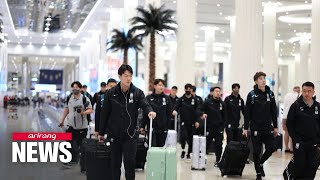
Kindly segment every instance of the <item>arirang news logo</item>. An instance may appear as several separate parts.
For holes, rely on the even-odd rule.
[[[60,133],[30,132],[26,132],[22,133],[12,133],[12,162],[58,162],[59,159],[63,163],[69,163],[72,159],[72,155],[68,149],[72,148],[71,147],[71,143],[69,142],[72,138],[72,133]]]

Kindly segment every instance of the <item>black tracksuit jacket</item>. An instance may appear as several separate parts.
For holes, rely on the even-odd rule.
[[[187,95],[184,95],[180,98],[179,98],[174,108],[174,110],[180,113],[180,123],[184,123],[186,125],[191,125],[198,121],[197,111],[199,104],[199,103],[195,97],[191,95],[190,99],[185,96]]]
[[[244,116],[245,112],[245,108],[244,101],[239,94],[238,97],[237,97],[231,94],[230,96],[226,97],[224,101],[226,105],[226,106],[228,117],[226,124],[229,125],[230,123],[231,127],[231,128],[235,128],[239,127],[240,123],[239,122],[241,118],[241,113],[240,115],[241,111]]]
[[[227,114],[226,107],[225,103],[219,98],[220,99],[214,99],[213,97],[209,97],[209,98],[205,100],[198,110],[198,115],[207,114],[207,129],[209,129],[215,127],[225,127],[227,118]]]

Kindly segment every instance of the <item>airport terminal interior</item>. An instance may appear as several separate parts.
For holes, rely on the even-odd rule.
[[[293,86],[300,86],[308,80],[314,83],[316,97],[320,97],[320,0],[0,0],[0,179],[13,180],[74,180],[86,180],[86,173],[80,173],[80,164],[73,164],[71,168],[63,168],[60,163],[11,163],[11,132],[62,132],[66,129],[58,127],[67,97],[72,93],[71,82],[78,81],[87,86],[87,92],[93,95],[100,90],[100,83],[112,78],[119,82],[118,69],[125,61],[133,68],[132,83],[147,95],[151,93],[149,79],[164,79],[164,93],[169,95],[172,86],[177,86],[178,90],[177,97],[184,95],[184,85],[189,82],[197,88],[196,94],[204,99],[208,96],[212,87],[220,87],[222,100],[232,93],[231,84],[240,83],[240,95],[245,101],[254,84],[253,75],[260,71],[266,72],[266,83],[274,93],[277,108],[279,133],[283,135],[282,120],[285,94],[292,93]],[[219,168],[214,166],[216,159],[214,151],[206,154],[206,171],[191,170],[192,159],[180,158],[181,146],[177,143],[177,179],[183,180],[237,179],[254,180],[256,175],[253,161],[249,159],[241,176],[222,176]],[[264,165],[267,180],[283,180],[282,174],[292,157],[292,153],[285,152],[284,146],[277,150]],[[145,22],[148,16],[141,13],[141,9],[149,10],[151,6],[167,12],[169,16],[157,17],[162,27]],[[136,180],[146,180],[146,169],[136,169]],[[90,126],[94,127],[94,114],[92,112]],[[224,133],[223,147],[226,147],[226,133]],[[315,179],[320,179],[320,168]],[[243,125],[244,119],[241,115],[240,125]],[[124,166],[121,179],[125,179]]]

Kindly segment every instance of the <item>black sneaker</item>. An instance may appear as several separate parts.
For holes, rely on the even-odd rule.
[[[264,177],[265,177],[265,172],[264,171],[263,164],[260,164],[261,170],[261,176]]]
[[[215,162],[214,167],[219,167],[220,163],[219,165],[219,162]]]
[[[262,180],[262,178],[261,174],[257,174],[256,179],[257,180]]]
[[[182,151],[181,155],[181,159],[183,159],[185,156],[185,151]]]
[[[187,154],[186,158],[189,160],[191,159],[190,154]]]
[[[283,173],[284,180],[289,180],[288,177],[287,173],[287,169],[285,169]]]

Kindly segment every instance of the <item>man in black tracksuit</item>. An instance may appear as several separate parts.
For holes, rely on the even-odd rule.
[[[266,84],[266,79],[265,81],[266,74],[262,72],[257,72],[254,76],[255,85],[253,90],[248,94],[246,102],[246,113],[244,125],[244,129],[243,133],[246,137],[248,134],[248,129],[250,124],[251,137],[253,145],[253,155],[256,173],[257,173],[257,180],[261,180],[265,175],[263,167],[263,163],[270,157],[275,150],[275,138],[278,134],[277,123],[277,109],[274,94]],[[262,150],[262,143],[266,144],[265,145],[265,152],[260,159],[260,155]]]
[[[236,83],[232,85],[232,94],[229,96],[225,98],[225,101],[228,117],[226,124],[227,141],[227,145],[230,141],[239,141],[241,137],[240,137],[242,133],[240,128],[239,130],[239,127],[240,123],[239,123],[241,116],[240,116],[242,111],[243,116],[245,114],[244,109],[245,108],[243,99],[240,96],[239,92],[240,88],[239,84]]]
[[[195,97],[191,94],[191,90],[192,86],[191,84],[186,84],[185,87],[185,94],[180,98],[179,98],[177,103],[172,114],[177,116],[177,110],[180,114],[180,141],[182,149],[181,158],[185,158],[185,147],[186,141],[188,144],[188,148],[187,159],[190,159],[190,153],[192,153],[192,145],[194,128],[198,128],[199,126],[199,122],[197,122],[197,117],[198,119],[197,113],[198,103]]]
[[[172,108],[175,107],[176,104],[178,100],[177,93],[178,89],[177,86],[173,86],[171,89],[169,97],[171,101],[172,105]],[[174,122],[175,124],[175,116],[173,116],[172,115],[171,120],[169,124],[169,129],[174,129],[175,127]]]
[[[287,121],[286,123],[289,134],[293,141],[293,149],[294,147],[293,160],[289,164],[287,169],[283,173],[285,180],[300,179],[306,179],[310,180],[315,178],[317,169],[318,169],[320,162],[320,152],[317,147],[320,143],[320,106],[318,102],[312,98],[314,93],[314,84],[310,82],[307,82],[302,85],[302,96],[300,96],[296,102],[291,105],[289,112],[287,116]]]
[[[200,106],[203,102],[203,100],[200,96],[196,95],[196,86],[192,86],[192,92],[191,92],[194,97],[196,97],[196,98],[199,103]]]
[[[203,103],[199,109],[198,113],[200,113],[202,119],[207,121],[207,125],[206,129],[207,135],[207,142],[206,146],[208,151],[208,149],[214,137],[215,140],[214,142],[215,144],[216,150],[215,155],[216,153],[216,158],[215,167],[218,167],[222,152],[223,137],[224,129],[227,117],[227,113],[225,103],[221,100],[220,95],[220,87],[214,87],[213,90],[213,96],[211,96]]]
[[[168,96],[163,93],[164,87],[164,80],[160,79],[156,79],[154,83],[154,90],[152,94],[147,96],[146,98],[148,102],[156,113],[157,113],[157,117],[155,118],[153,122],[152,141],[152,147],[162,147],[165,145],[166,137],[167,139],[168,126],[171,120],[172,112],[172,105],[169,96]],[[144,114],[143,122],[141,123],[140,130],[142,132],[144,132],[144,127],[145,129],[146,124],[148,124],[148,130],[150,125],[148,115]]]
[[[144,112],[154,119],[156,114],[146,100],[143,92],[132,84],[132,76],[133,72],[131,66],[127,65],[122,65],[118,71],[120,82],[117,86],[107,91],[101,112],[99,134],[99,140],[103,141],[105,132],[106,132],[111,143],[111,162],[112,180],[120,180],[122,159],[124,163],[126,180],[135,180],[135,160],[137,148],[137,142],[138,134],[137,123],[138,109],[142,108]]]
[[[105,98],[104,96],[105,96],[106,91],[116,86],[117,84],[116,80],[111,78],[110,78],[107,83],[103,82],[102,82],[100,86],[101,86],[101,90],[99,92],[95,93],[93,98],[93,102],[92,107],[96,102],[95,115],[95,135],[98,136],[99,132],[100,117],[100,113],[103,106],[103,102]]]

